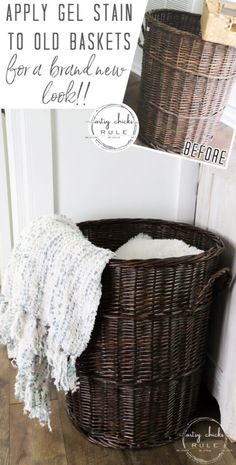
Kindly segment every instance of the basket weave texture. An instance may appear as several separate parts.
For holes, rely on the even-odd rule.
[[[182,153],[186,140],[207,145],[212,139],[225,106],[236,75],[236,48],[201,40],[200,32],[200,15],[172,10],[153,10],[145,14],[145,20],[141,88],[139,109],[140,131],[140,138],[153,148],[159,148],[169,152]]]
[[[213,283],[216,278],[224,274],[225,270],[216,272],[218,259],[223,250],[223,243],[217,236],[188,225],[157,220],[102,220],[83,223],[79,225],[84,234],[96,245],[115,250],[136,234],[143,232],[149,234],[154,238],[177,238],[204,250],[203,254],[172,259],[130,260],[120,260],[112,259],[106,267],[102,278],[103,292],[93,333],[88,347],[77,362],[77,373],[80,379],[80,387],[78,391],[67,395],[67,409],[74,424],[80,430],[93,442],[112,447],[146,448],[156,446],[174,439],[182,430],[194,413],[205,357],[209,310],[213,295]]]

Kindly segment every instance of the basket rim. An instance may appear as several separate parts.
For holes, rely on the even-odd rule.
[[[196,13],[186,12],[188,11],[170,9],[166,8],[161,8],[163,9],[152,9],[146,12],[145,15],[145,19],[150,21],[157,27],[170,32],[180,35],[194,37],[194,39],[202,42],[203,44],[207,42],[202,39],[201,35],[199,36],[191,32],[185,31],[169,25],[164,23],[161,21],[157,19],[152,16],[154,12],[162,12],[167,11],[165,12],[171,13],[171,12],[175,14],[177,13],[184,14],[190,16],[194,16],[199,18],[200,20],[201,16],[201,15]]]
[[[200,254],[175,257],[144,259],[128,259],[130,260],[112,258],[105,267],[129,267],[147,267],[154,266],[163,267],[170,266],[177,267],[186,264],[192,264],[206,261],[210,258],[214,258],[220,255],[224,249],[224,244],[221,238],[215,234],[193,225],[184,222],[180,222],[151,218],[116,218],[112,219],[89,220],[77,223],[78,227],[92,224],[96,225],[102,224],[121,223],[125,224],[129,222],[142,223],[142,222],[149,223],[165,224],[168,226],[177,226],[183,229],[189,229],[195,232],[209,236],[215,241],[215,246],[214,246]]]

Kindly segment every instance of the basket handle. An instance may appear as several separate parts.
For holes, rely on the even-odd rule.
[[[236,5],[227,3],[220,3],[219,1],[218,7],[218,11],[219,15],[221,13],[223,9],[226,9],[234,11],[236,10]],[[236,28],[233,28],[233,27],[236,23],[236,18],[231,17],[227,15],[228,19],[226,28],[232,32],[236,32]]]
[[[144,45],[144,42],[142,43],[140,36],[138,42],[139,47],[143,49]],[[141,27],[142,31],[143,37],[145,40],[145,28],[143,24],[142,25]]]
[[[222,284],[221,288],[218,290],[216,296],[217,296],[223,292],[230,284],[232,279],[232,275],[230,269],[227,267],[225,267],[218,271],[210,277],[207,283],[201,290],[197,300],[197,306],[201,305],[208,296],[212,291],[213,286],[218,279],[223,278],[224,278]]]
[[[236,18],[232,19],[234,18],[230,18],[228,22],[228,24],[227,28],[232,32],[236,32],[236,28],[233,28],[233,27],[236,23]]]

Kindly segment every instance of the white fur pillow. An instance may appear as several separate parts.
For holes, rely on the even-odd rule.
[[[116,252],[116,257],[114,258],[127,260],[138,259],[167,258],[180,257],[188,255],[194,255],[202,253],[204,251],[185,243],[184,241],[175,239],[154,239],[150,236],[146,234],[141,233],[136,236],[132,238],[126,243],[119,248]]]

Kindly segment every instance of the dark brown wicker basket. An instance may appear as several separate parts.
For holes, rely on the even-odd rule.
[[[201,144],[209,144],[217,128],[218,123],[225,107],[229,93],[236,75],[236,48],[204,41],[200,38],[200,15],[172,10],[152,10],[146,14],[145,19],[141,88],[139,109],[140,131],[140,138],[153,148],[159,148],[169,152],[182,153],[184,145],[187,140]]]
[[[218,259],[223,250],[223,243],[217,236],[189,225],[157,220],[124,220],[106,220],[86,222],[79,225],[84,234],[96,245],[115,250],[133,236],[141,232],[149,234],[154,238],[177,238],[204,250],[203,254],[173,259],[127,260],[112,259],[105,269],[102,279],[103,293],[93,333],[88,347],[77,362],[77,372],[80,379],[80,389],[75,393],[67,394],[67,405],[69,414],[75,426],[86,434],[91,441],[108,446],[117,447],[142,448],[153,447],[174,439],[180,433],[194,413],[205,356],[209,310],[213,294],[213,283],[219,277],[227,273],[227,269],[217,271]]]

